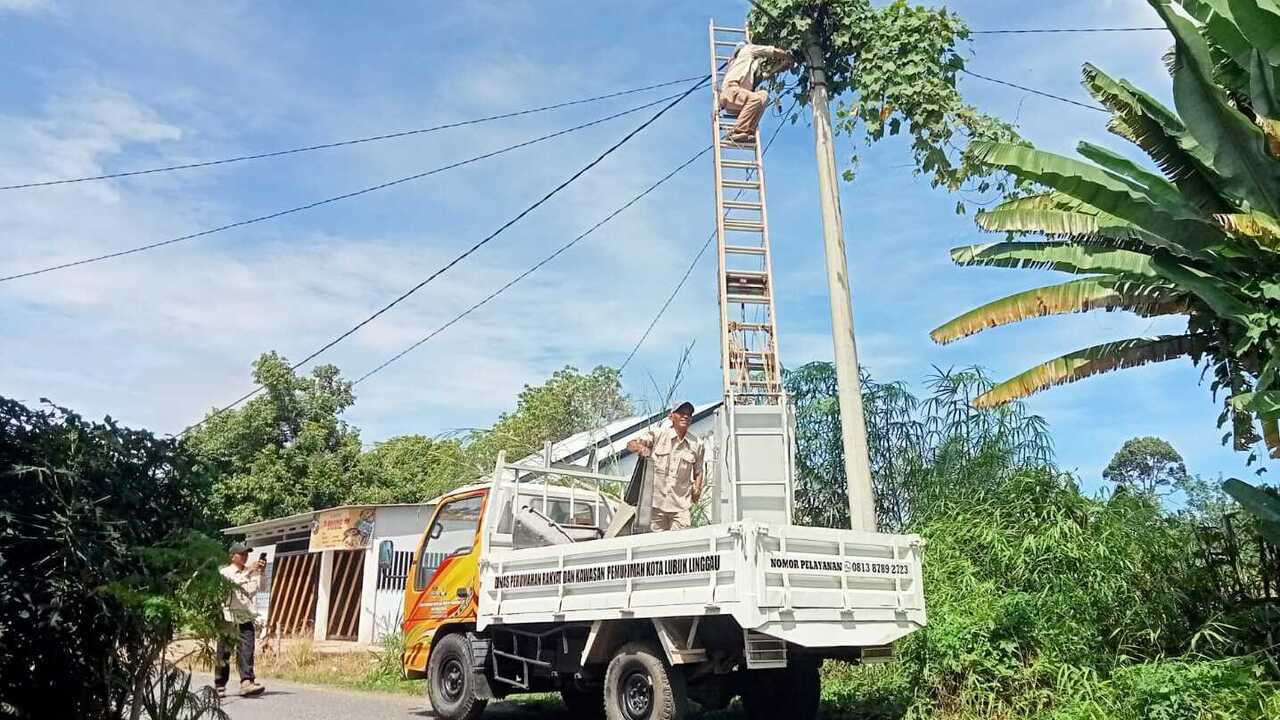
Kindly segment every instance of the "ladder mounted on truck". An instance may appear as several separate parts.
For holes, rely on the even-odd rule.
[[[723,74],[739,44],[750,41],[747,29],[716,26],[713,19],[709,24],[716,219],[721,356],[725,400],[716,427],[717,477],[712,515],[717,522],[748,518],[790,524],[792,519],[793,435],[792,409],[783,390],[779,358],[764,169],[759,133],[748,143],[731,142],[727,137],[737,118],[719,107]]]

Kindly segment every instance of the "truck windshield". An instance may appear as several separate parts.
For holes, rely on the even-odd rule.
[[[439,510],[427,532],[427,538],[421,549],[414,581],[415,591],[422,591],[445,558],[467,552],[471,549],[480,517],[484,495],[475,495],[448,502]]]

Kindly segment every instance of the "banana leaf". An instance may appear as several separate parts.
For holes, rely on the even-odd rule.
[[[1121,278],[1084,278],[1017,293],[992,302],[965,313],[930,332],[931,339],[940,344],[946,344],[989,328],[1011,324],[1035,317],[1082,312],[1100,309],[1111,310],[1124,309],[1144,317],[1185,313],[1189,309],[1185,294],[1173,288]]]
[[[1025,397],[1050,387],[1073,382],[1095,375],[1115,370],[1141,366],[1149,363],[1169,361],[1198,351],[1204,345],[1199,337],[1191,335],[1174,335],[1151,338],[1134,338],[1100,344],[1064,355],[1036,366],[995,386],[975,400],[975,407],[987,408]]]
[[[1269,542],[1280,546],[1280,499],[1256,487],[1233,478],[1224,483],[1223,490],[1240,504],[1244,510],[1258,519],[1259,529]]]

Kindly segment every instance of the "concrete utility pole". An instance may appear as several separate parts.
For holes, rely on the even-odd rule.
[[[827,276],[829,290],[838,396],[845,461],[851,528],[875,532],[876,523],[863,404],[861,394],[843,228],[839,199],[828,91],[826,84],[824,55],[818,42],[813,39],[807,49],[810,87]]]

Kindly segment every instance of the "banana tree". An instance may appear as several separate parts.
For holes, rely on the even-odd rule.
[[[1078,145],[1079,158],[1064,157],[1018,143],[975,143],[974,152],[989,167],[1006,170],[1039,192],[1009,200],[975,217],[982,230],[1006,234],[1005,241],[952,249],[951,256],[958,265],[1049,269],[1077,276],[1065,282],[1020,292],[973,309],[933,330],[932,339],[943,344],[995,327],[1043,316],[1099,310],[1123,310],[1145,317],[1181,315],[1188,319],[1185,332],[1153,338],[1138,337],[1101,343],[1049,360],[999,384],[977,399],[980,406],[996,405],[1054,386],[1105,372],[1186,357],[1213,370],[1213,392],[1226,394],[1219,427],[1231,420],[1236,449],[1247,450],[1258,441],[1258,427],[1273,457],[1280,457],[1280,214],[1280,3],[1276,0],[1149,0],[1171,32],[1176,45],[1166,58],[1172,75],[1174,109],[1166,108],[1149,94],[1088,64],[1083,68],[1083,85],[1111,114],[1109,131],[1139,147],[1153,161],[1154,169],[1086,141]]]

